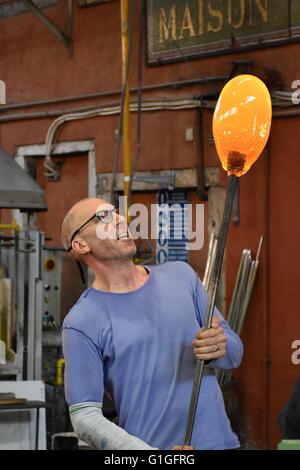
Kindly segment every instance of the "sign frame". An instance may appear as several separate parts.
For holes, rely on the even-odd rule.
[[[288,8],[286,14],[286,27],[276,30],[259,32],[256,34],[236,36],[232,34],[222,40],[214,41],[207,43],[198,42],[197,44],[184,45],[177,39],[170,40],[170,47],[160,51],[157,50],[157,38],[158,30],[153,29],[157,26],[158,19],[153,15],[158,14],[158,3],[161,8],[166,7],[171,4],[171,0],[147,0],[146,4],[147,44],[147,65],[152,66],[178,62],[214,56],[232,54],[296,43],[300,42],[300,8],[297,12],[297,24],[293,24],[292,14],[297,10],[297,5],[294,0],[286,0]],[[189,5],[201,0],[193,0],[182,2],[182,0],[172,0],[172,5],[181,6],[179,2],[183,4]],[[203,0],[205,5],[216,0]],[[242,0],[246,2],[264,1],[262,0]],[[228,3],[236,0],[225,0],[227,9]],[[164,26],[168,26],[164,19]],[[171,17],[167,17],[168,23]],[[169,15],[170,10],[166,11]]]

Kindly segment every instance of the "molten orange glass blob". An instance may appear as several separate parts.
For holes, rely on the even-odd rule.
[[[223,169],[230,175],[240,176],[246,173],[261,154],[267,142],[270,133],[272,114],[272,108],[271,99],[267,88],[263,82],[255,76],[249,75],[240,75],[229,81],[224,87],[219,97],[215,110],[213,120],[213,134],[217,152],[222,164]]]

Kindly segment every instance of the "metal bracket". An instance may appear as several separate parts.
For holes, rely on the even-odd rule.
[[[133,180],[133,181],[137,182],[141,182],[159,184],[166,188],[170,190],[173,190],[175,186],[175,171],[172,171],[168,174],[158,175],[134,175]]]
[[[35,238],[32,238],[29,232],[30,231],[27,231],[23,230],[19,238],[19,252],[22,253],[35,253],[36,251],[35,240],[36,242]]]
[[[50,31],[56,36],[56,38],[66,46],[69,52],[69,55],[72,56],[73,48],[73,0],[67,0],[67,30],[66,34],[60,31],[60,30],[52,20],[46,15],[43,12],[32,0],[22,0],[23,2],[28,8],[46,27]]]

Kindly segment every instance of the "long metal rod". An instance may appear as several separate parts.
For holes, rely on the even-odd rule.
[[[203,111],[202,100],[200,97],[201,101],[201,106],[197,109],[196,114],[196,141],[198,149],[197,176],[197,188],[196,193],[200,200],[206,201],[208,200],[206,183],[205,180],[204,147],[204,136],[203,115]]]
[[[125,95],[124,96],[123,131],[123,160],[124,182],[124,189],[125,203],[124,212],[127,217],[128,211],[128,198],[130,186],[131,172],[132,174],[130,139],[130,94],[127,69],[127,63],[129,40],[128,36],[129,30],[129,0],[121,0],[121,25],[122,47],[122,84],[124,88]]]
[[[68,0],[67,9],[67,35],[66,33],[67,39],[67,46],[69,53],[71,57],[73,53],[73,0]]]
[[[239,266],[233,293],[232,295],[231,302],[229,307],[228,314],[226,319],[230,326],[231,326],[232,322],[233,311],[234,311],[236,300],[238,295],[240,282],[244,261],[244,250],[243,250]]]
[[[209,282],[208,284],[210,269],[211,269],[212,257],[213,250],[215,239],[215,235],[213,232],[210,237],[208,252],[207,260],[206,264],[205,271],[203,278],[203,284],[206,290],[208,290],[208,288]]]
[[[238,310],[238,315],[236,325],[232,321],[232,317],[228,317],[227,320],[232,330],[239,336],[240,336],[246,316],[248,307],[250,302],[259,264],[259,259],[263,238],[261,236],[255,261],[250,257],[250,270],[244,283],[241,279],[242,265],[244,265],[246,261],[245,257],[250,250],[243,250],[241,261],[237,277],[235,289],[232,299],[231,306],[232,311]],[[217,376],[220,386],[230,382],[233,371],[231,370],[222,370],[218,369]],[[243,284],[245,284],[245,292],[241,292]],[[239,303],[239,298],[241,298]]]
[[[247,249],[243,251],[243,256],[244,260],[243,264],[238,291],[238,295],[236,297],[234,307],[232,314],[230,325],[233,331],[236,331],[244,298],[246,290],[249,274],[251,267],[251,257],[250,250]]]
[[[246,250],[244,249],[242,253],[238,270],[235,284],[227,317],[226,319],[232,330],[232,326],[234,315],[234,313],[236,309],[236,304],[240,295],[240,288],[242,276],[243,267],[245,263],[245,254]],[[225,381],[226,371],[222,369],[218,369],[216,374],[220,387]]]
[[[138,86],[137,109],[137,116],[136,139],[136,148],[134,161],[132,165],[132,172],[129,187],[128,202],[129,206],[131,203],[132,191],[132,187],[136,172],[139,161],[141,156],[142,146],[142,106],[143,102],[142,91],[143,69],[143,60],[144,44],[143,40],[144,24],[144,20],[145,0],[139,0],[138,23],[138,43],[137,66],[137,78]]]
[[[256,259],[251,261],[251,265],[250,270],[246,284],[246,290],[244,294],[243,293],[243,298],[241,303],[239,316],[237,324],[233,328],[230,322],[230,325],[234,332],[239,336],[240,336],[246,316],[247,311],[250,301],[258,269],[259,263],[259,258],[263,240],[263,237],[260,238],[259,246],[257,252]],[[220,385],[224,384],[230,381],[233,371],[231,370],[222,370],[220,376]]]
[[[218,284],[219,282],[224,255],[225,248],[233,200],[238,180],[238,176],[231,175],[228,179],[228,185],[224,209],[223,218],[218,239],[216,258],[211,282],[209,287],[208,296],[208,301],[205,319],[205,328],[210,328],[212,320]],[[184,441],[185,445],[190,445],[193,431],[198,399],[202,381],[205,361],[203,360],[197,360],[194,381],[190,403],[187,422],[185,437]]]
[[[237,327],[236,332],[239,336],[241,333],[242,327],[244,323],[247,311],[254,285],[254,284],[257,274],[259,264],[259,260],[261,248],[262,247],[263,237],[260,238],[259,246],[257,252],[256,258],[252,263],[248,279],[247,287],[243,301],[243,303],[240,316],[240,321]]]
[[[121,6],[121,29],[122,27],[121,36],[121,45],[122,43],[121,51],[122,73],[122,90],[120,100],[120,118],[118,132],[118,137],[115,149],[113,160],[110,199],[112,204],[117,204],[115,191],[116,177],[120,157],[121,147],[123,142],[125,103],[126,92],[128,91],[127,82],[128,82],[131,62],[133,37],[134,23],[134,19],[135,13],[133,0],[131,0],[128,6],[127,17],[127,37],[126,64],[124,63],[125,59],[123,55],[123,29],[124,27],[123,22],[122,3]],[[128,209],[124,206],[125,212]],[[127,202],[125,197],[125,204]]]

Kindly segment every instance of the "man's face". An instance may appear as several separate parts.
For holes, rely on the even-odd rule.
[[[106,201],[97,206],[95,212],[98,216],[93,219],[79,234],[88,244],[93,255],[100,259],[113,259],[132,258],[136,252],[136,246],[133,239],[130,234],[128,228],[126,218],[116,212],[114,207]]]

